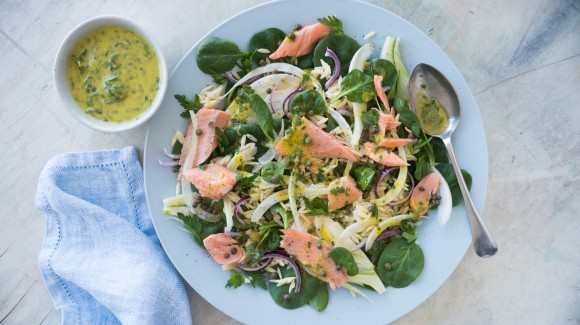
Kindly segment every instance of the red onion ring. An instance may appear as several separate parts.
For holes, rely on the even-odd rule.
[[[174,154],[169,153],[164,147],[163,149],[164,155],[167,157],[175,160],[176,159],[180,159],[180,155]]]
[[[286,116],[289,112],[290,114],[290,103],[294,96],[295,96],[300,92],[303,90],[306,85],[306,84],[304,81],[296,90],[289,94],[287,98],[284,100],[283,105],[283,111]]]
[[[259,262],[264,260],[268,260],[265,263],[257,267],[251,268],[246,267],[241,265],[238,265],[238,269],[239,268],[246,272],[256,272],[261,271],[267,267],[272,262],[273,258],[274,257],[268,257],[262,256],[262,257]]]
[[[283,253],[277,252],[268,252],[270,253],[266,253],[261,257],[270,257],[283,259],[288,262],[293,269],[296,275],[296,284],[295,293],[299,293],[301,289],[302,280],[299,266],[297,264],[294,260],[287,256]]]
[[[399,228],[396,228],[389,231],[383,233],[377,237],[375,241],[378,241],[391,236],[402,232],[403,231]]]
[[[361,240],[359,244],[357,244],[354,248],[350,249],[350,252],[354,252],[357,251],[357,250],[362,248],[366,243],[368,238],[365,238]]]
[[[415,186],[415,181],[411,174],[410,176],[409,174],[411,181],[412,184],[408,194],[404,199],[398,202],[392,203],[390,202],[386,204],[393,207],[395,206],[398,206],[402,204],[408,200],[411,196]]]
[[[397,168],[399,167],[397,167],[393,168],[385,167],[381,172],[379,176],[375,182],[373,189],[376,198],[379,198],[378,187],[379,183],[387,176],[389,172]]]
[[[332,75],[329,80],[325,83],[325,89],[329,89],[338,78],[340,75],[341,68],[341,64],[339,59],[336,54],[333,50],[327,47],[326,49],[325,56],[329,57],[333,60],[335,65],[335,69]]]
[[[244,196],[246,197],[242,197],[239,201],[235,203],[234,210],[234,216],[237,220],[238,222],[243,223],[239,217],[238,215],[238,211],[240,207],[243,203],[251,198],[250,196]]]
[[[158,160],[159,165],[163,167],[172,167],[177,166],[179,165],[179,161],[175,160],[170,162],[166,162],[164,161]]]

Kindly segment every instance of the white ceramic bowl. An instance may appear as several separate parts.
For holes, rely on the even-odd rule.
[[[168,76],[166,64],[163,54],[160,48],[148,32],[132,21],[126,18],[117,16],[99,16],[84,22],[71,31],[60,46],[56,58],[54,70],[54,80],[57,91],[65,107],[72,116],[87,126],[100,131],[109,132],[117,132],[129,130],[142,124],[151,118],[160,106],[166,92]],[[149,107],[142,113],[136,117],[128,121],[120,122],[106,122],[95,118],[84,112],[75,101],[71,94],[67,81],[67,63],[70,57],[72,49],[84,36],[93,30],[108,26],[118,26],[126,28],[135,32],[141,36],[151,44],[158,58],[159,72],[159,88],[153,101]]]

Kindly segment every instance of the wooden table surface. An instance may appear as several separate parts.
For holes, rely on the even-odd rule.
[[[580,187],[580,2],[573,0],[456,1],[452,0],[372,1],[374,4],[387,9],[410,21],[431,37],[451,58],[463,74],[475,96],[484,122],[489,148],[489,182],[484,218],[499,244],[499,253],[491,259],[480,259],[470,250],[450,279],[429,300],[396,323],[403,324],[444,323],[459,324],[580,324],[580,203],[577,193]],[[122,15],[133,19],[150,31],[160,44],[171,69],[196,41],[223,20],[264,1],[257,0],[85,1],[54,1],[0,0],[0,145],[0,324],[55,324],[60,322],[60,312],[54,308],[36,264],[37,257],[44,235],[44,217],[33,205],[39,173],[48,159],[60,153],[136,145],[142,150],[147,126],[119,134],[100,133],[83,126],[66,113],[57,96],[52,79],[53,62],[59,45],[69,31],[84,20],[104,14]],[[193,324],[238,324],[234,320],[215,309],[190,289]]]

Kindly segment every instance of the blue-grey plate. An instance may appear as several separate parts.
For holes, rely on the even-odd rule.
[[[162,214],[162,199],[175,195],[176,179],[170,168],[159,167],[157,160],[164,159],[161,148],[170,146],[170,142],[176,130],[186,131],[186,121],[179,116],[181,109],[174,98],[174,94],[193,95],[212,82],[210,78],[199,71],[195,60],[198,42],[184,57],[171,74],[166,96],[161,108],[151,121],[146,139],[144,162],[145,183],[149,208],[160,240],[169,257],[182,276],[203,298],[228,315],[246,324],[293,324],[302,323],[325,324],[384,324],[395,320],[413,310],[434,293],[450,276],[459,264],[471,243],[471,236],[464,205],[454,208],[449,223],[444,227],[440,227],[434,214],[419,227],[419,240],[425,256],[425,268],[419,278],[407,288],[397,289],[389,288],[381,295],[365,290],[372,303],[361,297],[353,297],[343,288],[331,293],[330,303],[322,314],[307,306],[294,310],[287,310],[277,306],[266,290],[244,286],[237,289],[224,288],[230,272],[223,272],[205,251],[193,241],[190,235],[182,230],[180,224]],[[482,211],[487,187],[488,155],[484,128],[473,96],[460,72],[446,54],[426,35],[410,23],[390,12],[370,4],[349,0],[324,1],[300,0],[270,2],[247,10],[227,20],[206,35],[225,38],[238,44],[243,51],[254,32],[273,26],[288,31],[297,23],[304,25],[314,23],[318,17],[337,15],[344,23],[344,31],[362,44],[368,41],[362,37],[373,30],[377,35],[369,40],[375,43],[377,57],[386,35],[401,37],[403,59],[409,71],[418,63],[424,62],[434,66],[447,76],[457,92],[462,108],[462,120],[453,138],[459,164],[473,175],[472,197],[478,210]]]

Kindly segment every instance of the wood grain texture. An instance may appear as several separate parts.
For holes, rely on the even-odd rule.
[[[401,16],[424,31],[446,52],[459,68],[476,97],[486,130],[490,160],[489,185],[484,217],[500,246],[498,255],[490,259],[480,259],[470,250],[457,270],[439,291],[414,311],[396,323],[401,324],[443,323],[448,324],[578,324],[580,320],[580,219],[577,214],[580,206],[576,193],[580,187],[580,36],[580,12],[578,0],[457,1],[443,0],[371,1]],[[264,1],[254,0],[224,1],[199,0],[139,1],[60,1],[0,0],[0,130],[4,131],[0,139],[0,229],[0,324],[60,324],[60,312],[55,310],[35,263],[44,236],[44,217],[34,208],[34,197],[39,173],[48,159],[62,152],[100,149],[133,145],[143,148],[146,126],[121,134],[107,134],[91,130],[79,124],[61,106],[52,82],[52,66],[59,44],[71,29],[88,18],[107,14],[127,16],[145,27],[161,45],[171,71],[179,60],[200,37],[227,18]],[[214,308],[189,289],[194,324],[239,324]]]

